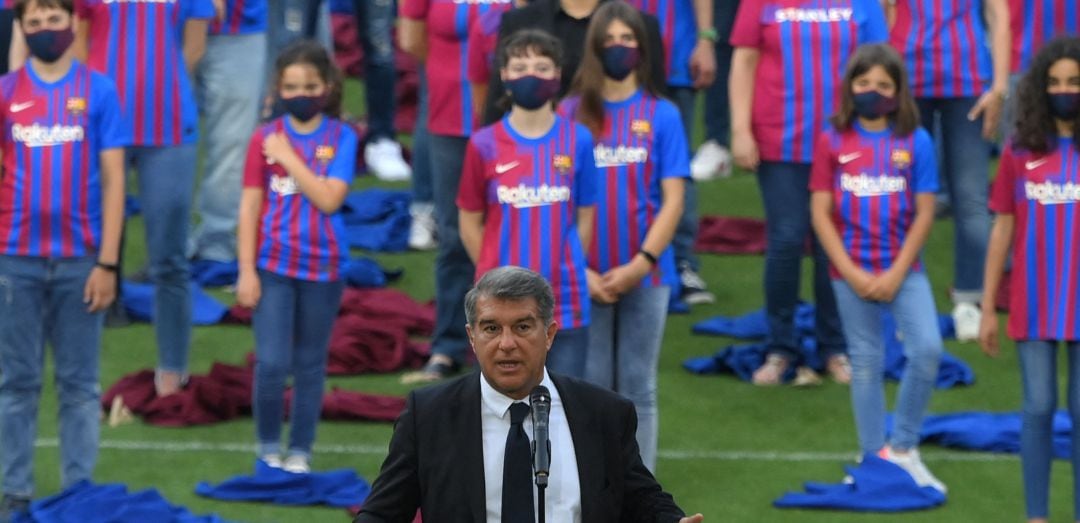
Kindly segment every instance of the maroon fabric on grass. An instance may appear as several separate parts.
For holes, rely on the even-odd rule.
[[[123,397],[123,404],[149,424],[175,427],[211,424],[251,414],[253,373],[253,367],[214,363],[208,375],[191,376],[187,385],[179,393],[157,398],[154,387],[154,372],[150,370],[139,371],[123,377],[102,396],[103,409],[110,409],[114,398],[119,395]],[[322,419],[338,420],[394,421],[406,405],[404,398],[335,389],[324,395]],[[291,397],[291,390],[287,390],[285,396],[287,403]]]
[[[764,220],[753,218],[714,216],[701,217],[698,235],[694,247],[697,252],[720,254],[761,254],[765,252],[766,246],[766,229]]]
[[[327,368],[330,375],[350,375],[371,372],[391,372],[407,368],[419,368],[427,359],[430,353],[429,344],[411,340],[410,335],[429,336],[434,328],[435,314],[433,304],[421,305],[403,292],[392,289],[349,289],[344,292],[340,312],[332,330]]]

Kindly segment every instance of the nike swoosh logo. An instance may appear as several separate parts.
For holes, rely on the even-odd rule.
[[[27,102],[16,104],[10,104],[10,111],[13,113],[20,112],[34,105],[34,101]]]
[[[1041,166],[1046,163],[1049,159],[1044,158],[1037,160],[1029,161],[1025,163],[1025,168],[1028,170],[1032,170],[1037,168]]]
[[[520,162],[515,161],[505,164],[495,164],[495,170],[496,174],[503,174],[518,166]]]
[[[844,164],[849,163],[854,160],[862,156],[862,152],[857,152],[844,155],[840,155],[838,158],[839,163]]]

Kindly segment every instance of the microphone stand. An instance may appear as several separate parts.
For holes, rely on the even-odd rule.
[[[548,472],[540,470],[535,472],[535,481],[537,488],[537,523],[545,523],[545,511],[546,507],[545,496],[546,488],[548,484]],[[540,443],[547,445],[548,455],[550,455],[550,439]],[[533,441],[533,450],[535,455],[537,442]]]

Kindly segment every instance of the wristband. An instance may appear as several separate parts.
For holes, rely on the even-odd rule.
[[[705,39],[715,43],[719,39],[718,32],[715,28],[708,28],[699,30],[698,37],[701,39]]]
[[[658,262],[657,257],[651,253],[646,250],[642,249],[638,252],[649,262],[651,266],[656,266]]]
[[[118,264],[109,264],[99,261],[95,262],[95,266],[102,269],[112,273],[118,273],[120,268]]]

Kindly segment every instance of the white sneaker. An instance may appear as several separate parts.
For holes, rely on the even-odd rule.
[[[308,460],[308,458],[302,455],[290,455],[285,460],[282,467],[287,472],[299,474],[305,474],[310,473],[311,469]]]
[[[382,138],[369,143],[365,146],[364,159],[368,170],[381,180],[388,181],[405,181],[411,178],[411,168],[403,159],[401,146],[396,142],[387,138]]]
[[[690,164],[692,179],[699,181],[704,181],[716,178],[723,178],[730,177],[732,173],[732,158],[728,149],[714,140],[708,140],[699,147]]]
[[[956,304],[952,312],[957,341],[973,341],[977,339],[981,322],[981,310],[975,304],[964,302]]]
[[[879,451],[878,456],[891,462],[897,465],[910,474],[918,486],[923,487],[928,486],[940,491],[944,494],[947,493],[947,486],[931,473],[922,461],[918,449],[913,448],[902,454],[897,452],[886,446]]]
[[[274,453],[261,456],[260,458],[265,464],[272,468],[282,468],[282,460],[279,454]]]
[[[436,237],[436,226],[433,205],[418,205],[410,210],[412,221],[410,228],[408,244],[410,248],[414,250],[425,251],[436,249],[438,245]]]

